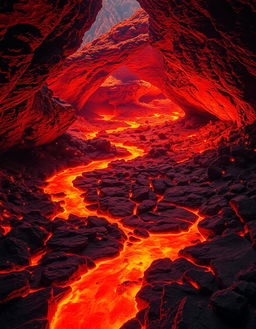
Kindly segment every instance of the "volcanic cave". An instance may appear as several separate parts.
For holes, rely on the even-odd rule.
[[[256,89],[256,1],[250,0],[2,0],[0,4],[0,107],[0,329],[256,329]]]

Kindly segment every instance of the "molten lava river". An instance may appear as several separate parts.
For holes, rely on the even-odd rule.
[[[130,319],[134,317],[139,310],[145,307],[145,303],[136,299],[136,295],[143,285],[143,276],[145,271],[154,260],[168,257],[174,260],[178,257],[178,251],[203,239],[197,228],[197,222],[203,218],[198,217],[197,221],[191,226],[189,231],[176,234],[152,234],[147,238],[142,238],[134,242],[125,242],[123,249],[117,257],[109,259],[100,260],[96,262],[96,267],[83,275],[79,281],[71,284],[72,290],[70,294],[61,301],[51,323],[51,329],[117,329]],[[59,193],[66,193],[61,199],[64,210],[60,217],[67,219],[70,213],[83,217],[88,216],[95,216],[98,212],[88,209],[79,189],[73,186],[72,182],[83,173],[106,168],[114,160],[124,159],[128,162],[145,154],[144,150],[135,146],[129,146],[111,141],[116,146],[125,148],[130,154],[113,159],[94,161],[87,165],[70,168],[59,173],[48,179],[48,184],[45,189],[45,193],[52,194],[52,201],[60,201],[60,197],[53,196]],[[117,218],[101,214],[111,223],[118,223],[119,228],[128,236],[134,230],[123,226]],[[137,128],[136,124],[128,122],[130,129]]]

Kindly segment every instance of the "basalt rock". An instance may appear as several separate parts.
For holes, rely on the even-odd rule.
[[[247,222],[256,219],[256,201],[255,199],[251,199],[244,195],[239,195],[230,201],[230,203],[231,207],[235,210],[237,214],[241,219],[242,221]]]
[[[46,288],[39,291],[34,292],[23,298],[17,298],[12,300],[1,307],[0,319],[1,321],[1,326],[3,329],[18,328],[42,328],[46,329],[48,321],[56,309],[57,303],[59,301],[70,291],[70,288]],[[43,326],[39,326],[38,320],[35,319],[40,319],[40,321],[44,321]],[[33,322],[34,326],[30,325],[31,322]]]
[[[5,270],[12,269],[16,267],[25,266],[29,264],[30,260],[30,253],[28,250],[27,244],[21,240],[10,237],[3,237],[5,238],[1,240],[0,245],[0,257],[1,255],[0,268],[1,270]]]
[[[125,226],[130,227],[139,228],[147,230],[150,232],[159,233],[168,232],[175,233],[179,233],[183,231],[188,231],[190,226],[197,220],[197,216],[190,212],[184,209],[176,208],[172,206],[171,208],[164,211],[155,211],[157,212],[151,211],[142,213],[138,216],[125,217],[121,221]]]
[[[246,298],[230,289],[224,289],[216,292],[211,298],[211,303],[215,312],[221,316],[229,321],[234,322],[241,319],[242,316],[245,315],[245,312],[247,304]]]
[[[52,285],[57,285],[57,286],[70,284],[72,282],[79,279],[82,273],[84,273],[87,271],[86,260],[81,257],[75,255],[71,256],[72,255],[65,257],[62,259],[58,259],[45,266],[42,272],[41,281],[45,286]]]
[[[3,274],[0,274],[0,285],[1,289],[0,296],[0,303],[2,303],[17,297],[20,297],[25,295],[29,292],[30,288],[29,283],[29,273],[26,271],[21,271],[19,272],[15,272]]]
[[[180,251],[180,255],[187,257],[198,263],[196,264],[211,266],[219,282],[223,287],[227,287],[233,283],[239,272],[247,269],[255,264],[255,258],[256,254],[255,251],[247,240],[235,234],[230,234],[228,235],[214,238],[213,240],[204,242],[191,247],[188,247]]]

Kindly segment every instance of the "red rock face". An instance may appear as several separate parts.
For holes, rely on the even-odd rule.
[[[240,0],[236,1],[224,0],[213,1],[205,0],[189,0],[185,1],[165,0],[156,1],[150,0],[138,0],[150,16],[150,35],[152,45],[160,50],[164,54],[165,68],[168,78],[167,82],[170,95],[177,99],[181,105],[182,101],[190,112],[207,111],[224,120],[232,120],[243,124],[252,123],[256,119],[255,106],[255,20],[255,2]]]
[[[70,105],[57,99],[58,98],[53,97],[53,93],[44,85],[35,95],[32,99],[28,101],[28,105],[23,108],[23,103],[16,106],[17,111],[8,109],[9,110],[3,112],[1,123],[1,131],[3,134],[0,143],[0,150],[5,151],[15,144],[17,144],[21,147],[32,147],[35,145],[39,145],[50,142],[58,136],[62,135],[73,121],[75,118],[74,111]]]
[[[32,0],[21,3],[14,1],[1,4],[0,20],[1,24],[0,34],[1,52],[1,77],[0,84],[1,92],[0,101],[2,117],[0,131],[0,149],[3,150],[19,144],[24,144],[28,132],[34,129],[34,137],[30,139],[32,143],[37,145],[53,139],[63,132],[63,127],[73,122],[71,111],[63,116],[63,112],[66,107],[62,107],[60,103],[56,106],[56,100],[51,99],[51,95],[47,93],[49,107],[46,116],[42,102],[36,103],[41,97],[35,96],[48,77],[55,76],[60,69],[66,57],[72,54],[79,46],[85,31],[91,26],[101,5],[101,0],[93,0],[39,1]],[[41,139],[42,131],[46,132],[51,126],[51,138],[46,136]],[[38,123],[35,129],[34,120],[35,116]],[[43,90],[45,100],[46,95]],[[50,111],[54,108],[54,112]]]
[[[132,17],[118,24],[107,33],[101,36],[94,41],[86,45],[79,51],[67,59],[62,73],[55,78],[49,81],[51,88],[57,96],[71,104],[79,112],[88,112],[88,101],[93,94],[97,91],[111,73],[123,65],[127,66],[136,76],[160,88],[163,93],[182,108],[186,113],[190,112],[191,106],[195,112],[206,113],[204,110],[190,104],[181,97],[173,93],[167,84],[168,78],[165,71],[163,54],[157,49],[149,45],[148,40],[148,25],[146,13],[140,10]],[[120,96],[119,104],[123,103],[122,97]]]
[[[107,33],[90,43],[86,45],[79,51],[67,59],[63,70],[57,79],[49,79],[50,87],[57,96],[68,102],[78,110],[82,110],[88,99],[102,84],[111,73],[117,69],[120,65],[125,64],[137,56],[141,50],[145,48],[148,44],[148,24],[146,12],[139,10],[135,15],[128,19],[117,25]]]

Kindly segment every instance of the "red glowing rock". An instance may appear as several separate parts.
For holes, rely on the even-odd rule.
[[[234,3],[226,0],[211,1],[203,0],[198,1],[192,0],[183,2],[164,0],[157,1],[151,0],[138,0],[142,7],[146,10],[150,17],[150,36],[151,44],[162,52],[164,58],[169,96],[175,99],[177,103],[192,113],[206,111],[211,113],[223,120],[232,120],[241,123],[251,123],[256,119],[255,107],[255,59],[254,55],[255,49],[255,14],[250,1],[240,0]]]
[[[90,96],[99,88],[109,75],[121,65],[127,63],[132,58],[136,57],[141,50],[148,44],[148,27],[147,16],[145,12],[140,9],[135,15],[112,28],[109,32],[100,37],[94,41],[86,45],[72,56],[70,56],[66,62],[63,70],[57,78],[53,77],[49,80],[50,86],[57,96],[67,101],[77,109],[81,110],[84,106]]]
[[[92,24],[101,5],[101,1],[83,0],[67,1],[63,3],[48,1],[37,1],[31,0],[24,3],[3,2],[0,15],[1,27],[1,81],[0,85],[1,89],[0,104],[1,104],[0,149],[4,150],[18,144],[39,145],[50,141],[63,133],[73,120],[73,112],[65,105],[52,98],[52,94],[44,90],[35,96],[49,76],[55,76],[60,69],[66,57],[71,55],[80,45],[84,33]]]

